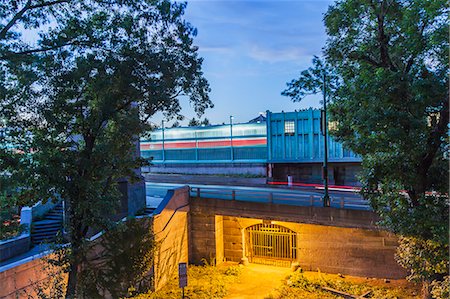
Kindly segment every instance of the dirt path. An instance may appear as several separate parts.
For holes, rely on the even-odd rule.
[[[284,279],[291,273],[291,269],[287,268],[253,264],[251,264],[243,268],[239,282],[231,286],[228,291],[228,295],[223,299],[257,299],[266,297],[278,287],[282,285]]]

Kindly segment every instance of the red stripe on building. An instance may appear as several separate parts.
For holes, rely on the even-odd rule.
[[[180,149],[185,148],[185,149],[198,147],[199,148],[230,147],[230,140],[228,139],[226,140],[199,141],[198,140],[197,146],[195,141],[177,142],[167,142],[163,145],[165,149]],[[266,138],[260,138],[256,139],[233,139],[233,146],[239,147],[240,146],[249,146],[266,145]],[[145,143],[140,145],[140,150],[162,150],[162,143]]]

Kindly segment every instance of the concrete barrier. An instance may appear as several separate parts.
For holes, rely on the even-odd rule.
[[[172,277],[177,273],[178,265],[181,262],[188,262],[188,233],[189,187],[186,187],[170,190],[153,214],[153,227],[157,248],[154,260],[154,285],[155,289],[159,289]]]

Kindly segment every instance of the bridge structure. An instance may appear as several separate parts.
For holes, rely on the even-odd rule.
[[[405,271],[397,265],[394,258],[397,242],[396,236],[377,227],[378,218],[366,201],[357,196],[335,197],[331,207],[323,207],[319,195],[289,190],[259,190],[265,188],[250,188],[223,186],[192,186],[178,187],[148,184],[148,188],[162,188],[154,192],[162,194],[164,187],[174,191],[172,198],[165,196],[158,206],[157,213],[164,210],[166,204],[171,206],[165,219],[177,219],[161,225],[168,229],[164,240],[171,244],[175,244],[170,227],[179,232],[180,227],[185,227],[186,248],[183,254],[189,263],[200,263],[205,260],[213,260],[219,264],[225,261],[260,263],[281,266],[298,266],[305,270],[329,272],[368,277],[389,278],[405,278]],[[184,200],[178,195],[179,190],[185,190]],[[179,213],[184,213],[184,218],[180,218]]]
[[[265,176],[274,181],[285,181],[288,175],[293,177],[294,181],[303,182],[320,182],[322,178],[321,164],[324,158],[323,139],[321,132],[321,114],[319,109],[308,109],[299,111],[274,113],[267,110],[265,119],[254,122],[193,127],[161,128],[149,133],[147,137],[141,139],[140,149],[142,157],[150,159],[153,165],[146,169],[151,172],[213,174],[217,173],[228,174],[247,174]],[[361,159],[328,135],[328,154],[330,165],[329,178],[332,185],[356,184],[355,174],[359,169]]]

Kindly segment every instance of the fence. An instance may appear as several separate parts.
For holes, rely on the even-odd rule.
[[[281,204],[301,206],[323,206],[323,198],[319,195],[303,194],[287,192],[267,191],[236,189],[225,189],[210,187],[191,187],[190,192],[191,197],[202,198],[210,198],[228,200],[233,200],[277,204]],[[332,195],[330,206],[334,208],[364,210],[372,210],[367,200],[345,197],[333,197]]]

